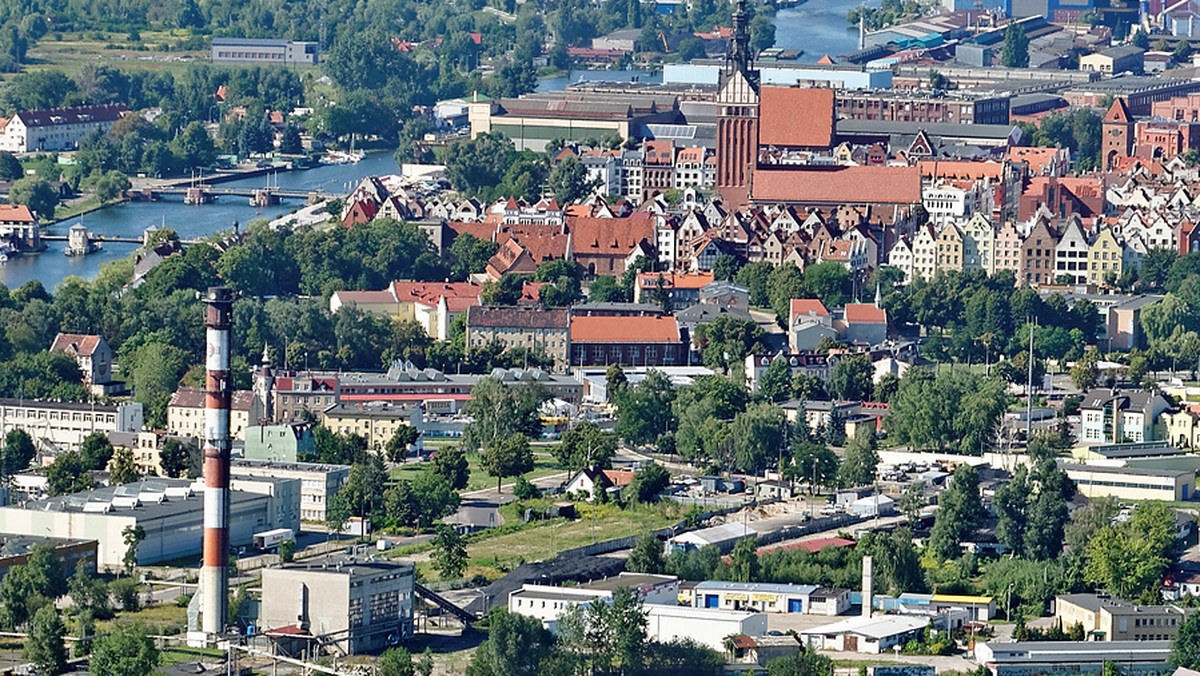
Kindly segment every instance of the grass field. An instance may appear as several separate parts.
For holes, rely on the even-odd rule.
[[[468,465],[470,473],[468,484],[465,490],[470,491],[493,487],[496,485],[496,479],[488,475],[482,468],[480,454],[476,453],[467,454]],[[530,480],[564,472],[565,468],[557,464],[554,458],[547,453],[534,452],[535,465],[532,471],[523,476]],[[426,471],[427,463],[408,463],[401,467],[392,469],[390,474],[393,479],[413,479],[421,472]],[[515,477],[506,477],[503,482],[508,483],[515,481]]]
[[[558,519],[515,532],[482,539],[467,546],[471,565],[489,567],[551,558],[561,551],[616,538],[639,534],[667,526],[682,519],[687,509],[675,503],[662,503],[654,505],[638,505],[625,511],[615,505],[591,505],[584,503],[576,503],[581,518],[571,521]],[[519,524],[520,516],[505,512],[505,519]],[[549,501],[536,501],[530,504],[538,511]],[[520,508],[514,506],[511,511],[518,512]]]
[[[186,609],[171,602],[155,604],[132,613],[124,612],[119,612],[114,619],[96,622],[97,633],[103,633],[109,631],[118,624],[128,624],[132,622],[141,622],[154,632],[170,626],[181,627],[186,627]]]

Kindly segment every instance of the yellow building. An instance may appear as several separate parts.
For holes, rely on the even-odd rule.
[[[1122,274],[1122,266],[1124,254],[1124,248],[1115,236],[1110,228],[1103,228],[1088,249],[1088,272],[1087,279],[1089,284],[1103,284],[1109,273],[1113,273],[1116,278]]]
[[[963,271],[982,270],[990,276],[995,273],[995,229],[992,223],[981,214],[976,213],[962,227],[963,245]]]
[[[365,437],[368,449],[382,451],[398,428],[408,425],[422,430],[423,417],[420,408],[414,405],[399,405],[389,402],[368,401],[370,402],[342,402],[325,409],[322,424],[334,433],[359,435]]]
[[[937,270],[957,271],[961,272],[963,268],[963,260],[964,238],[961,230],[954,223],[947,223],[937,237]]]
[[[1200,414],[1186,408],[1173,412],[1165,412],[1160,416],[1166,429],[1167,439],[1172,445],[1181,448],[1195,449],[1200,448]]]

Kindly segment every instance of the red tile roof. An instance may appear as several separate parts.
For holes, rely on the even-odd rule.
[[[976,180],[987,177],[997,181],[1002,177],[1004,164],[996,162],[925,160],[917,162],[923,177],[929,177]]]
[[[649,165],[672,165],[674,161],[674,146],[672,141],[646,141],[643,146],[644,156],[644,164]]]
[[[818,316],[828,316],[829,312],[820,300],[816,299],[792,299],[790,303],[791,313],[793,317],[812,314],[814,313]]]
[[[845,320],[849,323],[887,324],[886,311],[871,304],[845,304],[844,313]]]
[[[752,177],[752,198],[757,201],[774,202],[791,202],[813,204],[915,204],[921,202],[921,182],[920,169],[915,166],[865,166],[827,167],[805,166],[806,167],[757,169]]]
[[[832,145],[834,134],[834,90],[790,87],[762,87],[760,103],[759,144],[766,145],[827,148]]]
[[[96,335],[61,333],[56,336],[50,349],[52,351],[61,351],[68,352],[72,354],[89,356],[93,354],[100,342],[100,336]]]
[[[637,282],[642,289],[655,289],[658,285],[658,280],[661,276],[665,288],[671,289],[675,288],[682,289],[699,289],[713,282],[715,278],[712,273],[696,273],[692,274],[672,273],[645,272],[637,274]]]
[[[586,343],[620,343],[624,342],[643,343],[675,343],[680,341],[680,335],[676,319],[670,316],[640,316],[608,317],[578,316],[571,318],[571,341]]]
[[[448,310],[452,312],[463,312],[468,307],[479,304],[479,297],[483,286],[467,282],[407,282],[399,281],[393,283],[391,291],[397,302],[416,302],[431,307],[436,307],[440,298],[445,297]]]
[[[651,216],[642,214],[623,218],[602,218],[567,216],[567,228],[571,235],[571,249],[576,256],[605,255],[628,256],[642,241],[651,242],[655,241],[654,222]]]
[[[27,206],[21,205],[14,205],[0,204],[0,222],[11,223],[34,223],[35,219]]]
[[[630,484],[635,474],[635,471],[625,470],[603,470],[604,475],[614,487],[623,487]]]

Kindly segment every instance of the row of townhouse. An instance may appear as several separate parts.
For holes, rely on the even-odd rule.
[[[931,223],[920,227],[912,237],[901,237],[888,253],[887,264],[903,271],[906,283],[917,277],[929,280],[939,271],[969,272],[979,270],[991,275],[1006,270],[1012,271],[1018,284],[1042,285],[1059,283],[1097,285],[1112,283],[1131,267],[1136,268],[1149,248],[1143,234],[1132,228],[1124,230],[1105,224],[1088,228],[1077,215],[1063,220],[1053,218],[1044,212],[1029,223],[1007,222],[998,226],[978,213],[962,223],[948,222],[939,229]]]
[[[596,181],[595,193],[603,195],[615,195],[640,202],[667,190],[683,190],[688,188],[711,189],[716,183],[716,157],[710,150],[700,146],[676,147],[672,141],[645,141],[639,148],[624,150],[609,150],[597,148],[567,147],[554,156],[555,163],[576,155],[587,171],[589,180]]]

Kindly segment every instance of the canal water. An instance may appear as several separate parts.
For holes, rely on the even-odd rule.
[[[258,208],[249,206],[246,199],[229,196],[207,205],[185,206],[177,197],[151,203],[129,203],[108,207],[83,216],[82,221],[93,233],[113,237],[139,237],[147,227],[164,225],[174,229],[184,238],[200,237],[232,228],[235,221],[243,225],[256,218],[275,218],[303,206],[297,199],[274,207]],[[795,7],[777,10],[776,19],[776,46],[787,49],[804,49],[803,62],[815,61],[825,54],[835,56],[857,49],[857,29],[846,22],[846,11],[854,4],[841,0],[809,0]],[[137,244],[105,243],[103,250],[85,257],[65,257],[65,242],[51,242],[48,250],[40,254],[17,256],[0,265],[0,282],[13,289],[32,279],[38,279],[50,290],[69,275],[92,279],[103,263],[126,257],[137,248]],[[399,172],[391,153],[371,154],[358,164],[325,166],[302,171],[284,172],[271,177],[271,182],[282,188],[301,190],[323,189],[332,193],[345,192],[365,176]],[[642,71],[575,71],[566,76],[540,81],[537,91],[558,91],[577,81],[628,81],[661,82],[661,74]],[[267,177],[256,177],[222,184],[230,187],[253,188],[266,186]],[[74,219],[45,229],[46,234],[65,235],[68,228],[81,219]],[[881,0],[868,0],[867,5],[877,6]]]
[[[304,206],[303,200],[286,200],[280,205],[263,208],[249,206],[247,198],[228,196],[209,204],[192,206],[184,205],[178,195],[155,202],[144,203],[132,202],[112,206],[45,228],[44,234],[65,235],[70,226],[80,221],[94,234],[112,237],[139,237],[148,226],[163,226],[174,229],[184,239],[201,237],[232,228],[235,221],[244,226],[255,218],[273,219]],[[54,241],[44,253],[14,256],[0,266],[0,282],[13,289],[32,279],[38,279],[50,290],[69,275],[92,279],[103,263],[127,257],[137,248],[138,244],[105,242],[102,251],[83,257],[64,256],[66,242]],[[321,189],[331,193],[346,193],[364,176],[399,173],[391,152],[371,153],[357,164],[321,166],[306,170],[278,173],[270,177],[271,184],[286,189],[311,191]],[[255,188],[267,186],[268,177],[261,176],[219,184],[223,187]]]

